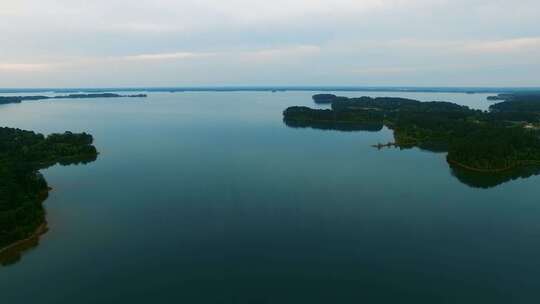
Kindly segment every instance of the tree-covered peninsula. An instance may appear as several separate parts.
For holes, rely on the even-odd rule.
[[[350,98],[326,95],[324,101],[332,99],[331,109],[313,109],[306,107],[290,107],[283,112],[286,125],[306,127],[338,129],[345,125],[351,130],[358,126],[386,126],[394,131],[395,143],[390,144],[403,148],[417,147],[440,152],[448,152],[447,161],[452,165],[471,171],[491,173],[508,171],[523,167],[540,165],[540,101],[530,97],[526,100],[514,99],[493,105],[489,111],[474,110],[467,107],[447,102],[421,102],[417,100],[401,98],[372,98],[368,97]]]
[[[45,214],[42,203],[47,197],[49,189],[47,183],[39,171],[56,164],[67,165],[72,164],[87,163],[95,160],[98,154],[96,148],[92,145],[93,139],[91,135],[85,133],[77,134],[69,132],[46,136],[29,131],[10,128],[0,128],[0,179],[2,183],[0,187],[0,252],[7,247],[19,241],[24,240],[34,235],[45,224]]]

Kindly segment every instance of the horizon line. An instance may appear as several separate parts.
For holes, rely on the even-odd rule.
[[[534,91],[540,91],[540,86],[536,87],[532,86],[370,86],[348,85],[200,85],[196,86],[140,86],[96,87],[31,87],[9,88],[0,88],[0,93],[26,93],[49,92],[59,93],[82,92],[102,92],[135,91],[158,92],[208,92],[212,91],[216,92],[253,91],[320,91],[327,92],[331,91],[370,92],[405,92],[462,93],[499,93],[523,91],[529,92]]]

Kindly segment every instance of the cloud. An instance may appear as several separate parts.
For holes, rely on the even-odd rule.
[[[176,52],[174,53],[166,53],[144,54],[126,56],[118,58],[110,58],[113,60],[118,59],[131,61],[162,60],[177,60],[197,58],[213,56],[216,54],[210,53],[205,53],[183,52]]]
[[[425,67],[366,67],[364,68],[359,68],[350,70],[351,73],[360,75],[371,76],[382,76],[395,75],[408,74],[415,73],[420,71],[425,70]]]
[[[203,59],[208,60],[213,57],[215,60],[238,61],[265,62],[273,60],[287,61],[296,60],[301,57],[317,54],[321,51],[320,47],[311,45],[294,45],[276,48],[272,48],[248,50],[232,50],[216,52],[197,52],[183,51],[159,53],[147,53],[131,55],[99,57],[100,56],[82,57],[56,58],[50,58],[48,62],[38,63],[0,63],[0,70],[9,71],[18,71],[25,72],[71,68],[75,67],[82,68],[86,66],[100,65],[125,63],[123,64],[136,63],[153,62],[157,64],[161,62],[165,64],[172,62],[188,62],[195,59]]]
[[[204,59],[214,58],[218,60],[235,60],[258,61],[266,62],[272,60],[286,60],[297,59],[301,57],[313,55],[320,53],[322,49],[318,46],[312,45],[293,45],[291,46],[282,46],[277,48],[273,48],[241,50],[225,50],[214,52],[200,52],[180,51],[168,53],[154,53],[130,55],[123,56],[109,57],[102,60],[113,61],[183,61],[193,59],[197,59],[206,58]],[[84,62],[96,62],[100,58],[86,58]]]
[[[156,23],[132,22],[127,23],[121,23],[107,24],[99,28],[99,30],[104,31],[120,32],[131,33],[153,33],[157,34],[162,33],[170,33],[181,32],[185,31],[185,27],[178,25],[173,25]]]
[[[462,56],[479,56],[496,55],[503,56],[534,53],[535,56],[540,53],[540,37],[517,37],[519,38],[489,40],[485,39],[477,40],[454,40],[450,39],[446,40],[434,39],[402,39],[386,41],[369,41],[355,46],[359,49],[380,48],[390,48],[404,51],[423,52],[433,54],[458,54]],[[514,59],[513,57],[507,57]]]
[[[79,0],[57,0],[53,1],[31,0],[20,0],[16,1],[5,1],[0,4],[0,15],[18,17],[33,18],[33,23],[21,24],[26,28],[44,27],[49,28],[62,28],[66,30],[88,30],[106,31],[108,25],[117,30],[122,29],[129,31],[183,31],[187,30],[198,31],[210,28],[219,28],[235,26],[258,25],[270,24],[278,22],[294,22],[300,19],[320,18],[329,15],[333,18],[345,14],[360,13],[383,6],[396,0],[276,0],[272,1],[262,0],[231,0],[227,1],[215,0],[139,0],[135,2],[131,0],[95,0],[91,1]]]
[[[37,63],[39,64],[31,63],[0,63],[0,71],[9,72],[31,72],[44,71],[49,69],[52,68],[52,64],[42,63]]]
[[[315,55],[320,53],[322,49],[318,46],[312,45],[299,45],[295,46],[287,46],[276,48],[263,49],[259,50],[243,51],[235,55],[232,53],[228,54],[231,55],[236,56],[244,60],[250,61],[263,62],[267,62],[277,60],[285,61],[290,60],[298,59],[298,57],[303,57]]]
[[[476,75],[483,75],[486,83],[540,79],[540,71],[530,68],[530,64],[540,63],[539,18],[540,0],[497,1],[487,0],[191,0],[50,0],[0,1],[0,71],[0,82],[4,85],[23,85],[27,81],[44,81],[43,85],[60,86],[64,83],[84,85],[90,80],[114,82],[103,85],[112,85],[125,79],[134,79],[142,84],[167,77],[169,83],[194,79],[201,84],[230,82],[234,83],[269,82],[340,83],[361,83],[368,85],[372,76],[387,77],[388,86],[400,79],[414,83],[436,82],[440,85],[454,80],[447,78],[427,78],[425,74],[452,70],[455,66],[473,68]],[[50,77],[13,79],[14,73],[27,75],[37,71]],[[492,73],[494,67],[502,65],[515,69],[515,74]],[[155,76],[150,77],[146,70],[152,70]],[[141,71],[137,78],[132,75]]]
[[[462,48],[464,51],[482,55],[483,54],[504,54],[526,52],[535,51],[536,55],[540,56],[540,37],[526,37],[524,38],[520,38],[503,40],[487,41],[481,41],[475,42],[465,43]]]

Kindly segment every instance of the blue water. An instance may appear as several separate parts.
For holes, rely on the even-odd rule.
[[[150,93],[147,99],[54,100],[0,106],[1,125],[43,132],[86,131],[94,135],[100,155],[96,162],[83,166],[53,167],[43,172],[53,190],[45,204],[50,231],[42,237],[39,246],[26,253],[19,263],[0,269],[0,296],[3,303],[396,303],[536,303],[539,298],[540,252],[540,176],[514,180],[486,189],[471,187],[454,177],[442,154],[417,150],[375,149],[370,145],[392,140],[392,132],[386,128],[379,132],[345,132],[287,128],[282,121],[281,112],[290,105],[312,105],[311,92],[192,92],[188,93]],[[490,105],[482,94],[339,92],[347,96],[399,96],[430,100],[447,100],[483,109]]]

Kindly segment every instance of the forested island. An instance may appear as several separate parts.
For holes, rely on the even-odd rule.
[[[0,104],[20,103],[23,101],[47,100],[52,99],[82,99],[105,98],[146,98],[147,96],[146,94],[142,94],[124,95],[113,93],[92,93],[90,94],[75,94],[52,96],[35,95],[33,96],[0,96]]]
[[[16,262],[20,257],[20,250],[11,250],[23,245],[20,240],[31,240],[46,229],[45,213],[42,203],[48,196],[49,188],[39,170],[58,164],[65,165],[87,163],[96,160],[98,153],[93,144],[93,137],[85,133],[77,134],[68,132],[46,136],[29,131],[5,127],[0,129],[0,179],[2,183],[0,187],[0,263],[4,264]]]
[[[492,100],[498,101],[496,100],[511,101],[531,101],[535,102],[540,100],[540,91],[533,91],[529,92],[521,92],[505,93],[501,93],[495,96],[491,96],[487,97],[488,100]]]
[[[317,94],[312,96],[312,98],[315,103],[322,104],[330,104],[334,102],[335,101],[341,100],[342,101],[346,101],[349,99],[346,97],[340,97],[333,94]]]
[[[440,152],[448,152],[447,161],[452,166],[464,170],[485,173],[496,173],[507,172],[531,166],[540,166],[540,96],[523,94],[513,95],[507,94],[505,101],[491,106],[489,111],[474,110],[467,107],[448,102],[421,102],[417,100],[401,98],[373,98],[369,97],[351,98],[326,94],[313,96],[316,103],[331,103],[331,109],[314,109],[307,107],[290,107],[284,111],[284,122],[291,127],[307,127],[327,129],[355,129],[376,130],[385,125],[394,131],[395,142],[388,145],[403,148],[419,147],[423,149]]]

